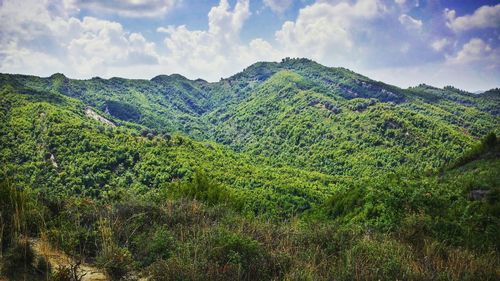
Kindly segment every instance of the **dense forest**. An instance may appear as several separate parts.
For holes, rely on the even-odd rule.
[[[188,79],[178,74],[157,76],[150,80],[106,79],[72,80],[59,73],[46,78],[0,73],[0,280],[411,280],[500,280],[500,89],[493,89],[482,94],[472,94],[450,86],[440,89],[425,84],[405,89],[375,81],[346,69],[325,67],[310,60],[286,58],[280,62],[259,62],[228,78],[215,82]]]

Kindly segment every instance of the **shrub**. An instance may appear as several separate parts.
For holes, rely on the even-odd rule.
[[[107,275],[113,280],[120,280],[129,272],[129,268],[132,261],[130,252],[126,248],[122,248],[117,246],[114,246],[102,252],[97,258],[97,263],[100,267],[104,269]]]
[[[352,248],[346,251],[342,257],[342,262],[337,268],[340,280],[404,280],[411,279],[411,269],[409,263],[412,259],[409,249],[395,241],[386,239],[378,240],[367,236],[355,243]]]
[[[430,280],[498,280],[498,256],[492,252],[483,254],[479,254],[460,248],[451,248],[440,242],[433,240],[426,240],[422,253],[423,258],[420,261],[420,267],[423,272],[424,276],[420,277]]]
[[[269,276],[269,261],[265,251],[258,242],[250,238],[245,237],[222,230],[217,231],[212,239],[213,247],[210,252],[209,257],[212,262],[214,262],[217,268],[215,273],[240,279],[261,280]]]
[[[497,138],[495,134],[496,133],[490,132],[482,141],[483,145],[490,148],[494,147],[497,143]]]
[[[473,147],[468,151],[456,159],[450,164],[448,165],[448,169],[452,169],[457,168],[470,162],[474,160],[480,156],[484,153],[488,151],[494,150],[497,145],[498,147],[498,140],[495,133],[491,132],[483,138],[479,144]]]
[[[361,236],[361,229],[355,226],[347,228],[343,227],[339,224],[332,223],[328,224],[318,223],[311,223],[302,229],[296,237],[295,243],[297,247],[315,248],[320,249],[330,256],[337,256],[345,250],[350,248],[357,237]]]
[[[51,199],[45,199],[44,205],[50,206],[50,214],[47,215],[48,220],[46,233],[50,243],[54,246],[62,250],[72,256],[83,256],[95,258],[98,251],[98,240],[97,223],[99,215],[99,210],[94,201],[84,198],[66,198],[63,202],[58,199],[55,198]]]
[[[432,218],[428,215],[421,213],[414,213],[406,216],[402,221],[401,225],[399,226],[398,233],[401,239],[421,249],[426,238],[432,234],[431,231]]]
[[[182,263],[181,261],[176,258],[172,258],[166,261],[164,260],[159,260],[155,262],[148,267],[147,273],[151,281],[174,281],[197,280],[202,280],[202,276],[205,277],[204,280],[207,280],[206,276],[203,276],[202,274],[198,274],[191,264]],[[198,276],[198,278],[195,277]]]
[[[134,240],[134,259],[140,262],[140,265],[144,267],[149,265],[158,260],[166,260],[170,257],[175,246],[173,237],[165,226],[161,226],[151,231],[142,233],[142,234],[137,236]]]
[[[351,213],[356,213],[356,211],[361,209],[365,205],[365,201],[366,191],[363,187],[355,186],[353,188],[349,189],[340,190],[326,201],[325,208],[328,215],[333,218],[346,216]]]
[[[8,249],[3,258],[4,260],[1,269],[2,274],[10,277],[14,277],[21,272],[25,272],[33,267],[34,259],[35,258],[34,253],[29,243],[29,241],[25,240],[16,240],[12,246]]]
[[[209,205],[215,205],[224,203],[231,204],[232,207],[236,208],[240,208],[242,205],[237,196],[229,189],[214,182],[201,172],[197,171],[190,182],[185,183],[178,185],[172,186],[172,193],[178,195],[182,197],[186,197],[190,199],[194,199],[199,200]]]
[[[11,244],[16,243],[18,236],[22,234],[23,231],[26,231],[25,217],[26,201],[27,200],[25,192],[16,189],[15,187],[5,180],[0,181],[0,239],[1,244],[0,247],[0,252],[7,249]]]
[[[141,118],[141,114],[139,110],[134,106],[124,102],[118,101],[107,101],[106,106],[109,111],[109,113],[113,116],[122,120],[129,121],[136,121],[140,119]]]
[[[51,277],[51,281],[75,281],[73,278],[70,267],[60,265],[57,269],[52,275]]]
[[[118,246],[114,240],[113,237],[112,229],[109,224],[106,220],[101,220],[99,223],[99,228],[101,235],[101,250],[97,258],[97,265],[104,269],[107,275],[113,280],[119,280],[123,278],[128,272],[132,261],[131,255],[128,249]]]

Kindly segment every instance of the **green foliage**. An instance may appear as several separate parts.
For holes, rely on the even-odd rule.
[[[346,263],[342,266],[342,270],[339,274],[339,280],[351,280],[358,279],[360,275],[366,280],[378,280],[382,279],[399,280],[406,280],[413,279],[411,275],[411,265],[407,262],[413,259],[410,249],[394,241],[379,241],[366,237],[358,241],[352,248],[345,252],[345,256],[343,259]]]
[[[477,96],[451,87],[440,89],[425,85],[404,90],[372,80],[343,68],[328,68],[309,60],[288,58],[279,63],[257,63],[231,77],[212,83],[201,80],[192,81],[179,75],[161,75],[149,80],[105,79],[71,80],[58,73],[48,78],[0,74],[0,158],[2,165],[0,188],[0,222],[3,275],[22,263],[24,275],[34,280],[49,273],[50,264],[36,256],[18,255],[21,240],[41,236],[75,261],[96,264],[114,280],[142,276],[155,280],[354,280],[402,279],[407,280],[498,280],[500,217],[500,180],[498,94],[496,89]],[[54,280],[71,280],[72,268],[61,268],[53,273]],[[114,126],[104,123],[102,117],[113,121]]]
[[[175,248],[175,244],[174,239],[171,234],[165,226],[159,226],[151,231],[142,233],[137,235],[133,240],[134,256],[133,254],[134,259],[140,262],[141,267],[145,267],[150,265],[156,261],[161,260],[166,260],[171,257]]]
[[[99,223],[99,229],[101,236],[101,250],[97,258],[97,263],[99,267],[103,268],[109,277],[113,280],[119,280],[123,278],[128,272],[132,261],[130,252],[125,248],[118,246],[112,236],[112,228],[108,225],[108,221],[102,219]]]
[[[176,259],[172,258],[167,261],[161,260],[157,261],[151,265],[148,269],[148,274],[153,281],[175,281],[194,280],[198,280],[193,277],[193,268],[187,264],[185,264]]]
[[[365,205],[365,191],[363,187],[358,186],[348,189],[340,190],[335,194],[325,203],[327,207],[326,210],[329,216],[336,217],[341,217],[346,215],[351,212],[356,212]]]
[[[467,246],[471,248],[494,249],[498,251],[500,245],[495,237],[500,230],[500,220],[498,220],[498,187],[494,184],[498,182],[498,160],[481,160],[470,167],[465,167],[460,171],[447,174],[430,176],[425,178],[410,178],[405,175],[394,175],[367,179],[354,183],[352,188],[340,189],[331,198],[325,202],[323,211],[329,216],[345,224],[360,224],[383,231],[395,231],[401,234],[407,242],[417,244],[430,237],[455,245]],[[476,188],[487,188],[491,191],[484,200],[471,201],[470,195],[471,184]],[[480,175],[475,174],[478,169],[485,172]]]
[[[500,152],[500,142],[497,138],[494,132],[491,132],[483,138],[480,143],[474,146],[451,163],[448,168],[451,169],[457,168],[466,164],[481,157],[488,157],[488,154],[494,154]]]
[[[23,192],[16,190],[15,187],[4,180],[0,182],[0,225],[1,233],[0,239],[1,243],[0,248],[2,251],[8,248],[15,241],[21,230],[24,219],[24,212],[23,212],[25,205],[24,203]]]
[[[111,115],[119,119],[126,121],[133,121],[138,122],[141,116],[141,115],[138,109],[137,109],[133,106],[123,102],[112,101],[108,101],[107,103],[106,101],[106,109],[109,113]]]
[[[174,195],[202,201],[208,204],[213,205],[224,203],[229,203],[236,207],[241,205],[236,197],[235,193],[231,190],[225,187],[215,183],[209,179],[206,175],[198,171],[194,173],[193,179],[189,182],[183,183],[176,185],[172,185],[171,192]]]
[[[71,256],[79,259],[86,257],[90,257],[94,258],[98,252],[97,242],[99,242],[98,233],[98,229],[95,224],[99,217],[97,206],[90,201],[85,199],[71,199],[69,198],[64,201],[64,205],[60,204],[59,198],[55,199],[45,199],[45,204],[47,204],[50,210],[47,215],[50,219],[46,225],[46,235],[51,244],[66,252]]]
[[[264,270],[267,268],[267,262],[265,252],[257,241],[231,233],[228,233],[224,231],[217,231],[212,239],[213,249],[209,257],[217,266],[219,271],[225,275],[234,276],[231,278],[249,280],[266,279],[266,274],[270,274]]]

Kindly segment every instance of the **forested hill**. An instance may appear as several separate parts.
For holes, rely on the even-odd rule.
[[[212,83],[200,79],[192,81],[178,74],[157,76],[150,80],[108,79],[72,80],[59,73],[46,78],[22,75],[0,74],[0,271],[0,279],[15,280],[77,280],[82,268],[97,268],[111,280],[127,280],[142,277],[152,280],[498,280],[500,264],[500,140],[500,92],[495,89],[476,95],[451,87],[440,89],[426,85],[403,89],[375,81],[343,68],[329,68],[306,59],[286,59],[279,63],[260,62],[231,77]],[[69,256],[67,265],[54,263],[54,258],[39,252],[41,248]]]
[[[212,84],[200,79],[192,81],[178,74],[157,76],[150,80],[132,80],[119,78],[103,79],[96,77],[89,80],[72,80],[59,73],[47,78],[2,74],[0,80],[1,87],[9,85],[21,93],[33,91],[59,93],[79,100],[118,125],[150,133],[181,133],[197,140],[209,140],[228,146],[234,150],[247,153],[267,164],[277,166],[286,165],[333,175],[369,175],[384,170],[404,169],[433,170],[457,156],[487,133],[499,130],[499,94],[493,90],[480,95],[471,94],[451,87],[440,89],[425,85],[404,89],[378,82],[343,68],[326,67],[307,59],[285,59],[280,63],[260,62],[231,77]]]

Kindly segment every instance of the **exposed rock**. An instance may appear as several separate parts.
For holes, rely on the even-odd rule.
[[[55,168],[58,168],[58,165],[55,158],[53,154],[50,155],[50,160],[52,164]]]
[[[116,125],[111,121],[101,116],[94,111],[90,108],[87,108],[85,111],[85,115],[98,121],[104,124],[114,127],[116,127]]]

